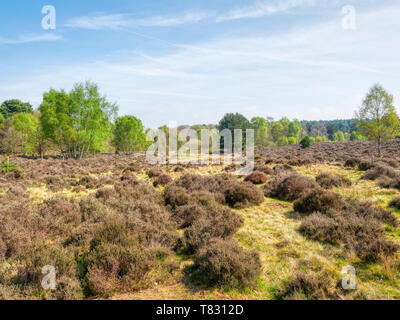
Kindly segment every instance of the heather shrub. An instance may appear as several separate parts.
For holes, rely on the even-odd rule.
[[[159,185],[164,186],[170,184],[172,181],[172,179],[169,175],[165,174],[161,174],[155,179],[153,183],[154,187],[157,187]]]
[[[396,197],[392,199],[389,205],[392,207],[393,207],[400,210],[400,197]]]
[[[277,296],[278,299],[289,299],[293,300],[310,299],[316,300],[327,299],[331,295],[331,291],[332,281],[328,275],[324,274],[315,275],[302,273],[297,273],[293,278],[286,283],[284,289]]]
[[[392,179],[385,177],[381,178],[378,184],[380,187],[390,189],[399,189],[400,191],[400,176],[398,176]]]
[[[191,252],[195,252],[203,246],[212,238],[220,238],[225,239],[233,236],[242,225],[243,224],[243,220],[238,214],[234,213],[228,209],[221,208],[219,211],[211,213],[205,216],[202,216],[194,220],[191,226],[185,230],[183,238],[183,244],[186,251]]]
[[[332,192],[321,189],[316,188],[311,190],[306,194],[299,199],[294,202],[294,211],[304,214],[310,214],[314,212],[318,212],[325,213],[331,209],[341,209],[344,205],[344,201],[340,195]]]
[[[396,170],[391,167],[382,165],[380,164],[381,165],[377,165],[365,172],[361,179],[368,180],[375,180],[379,178],[384,177],[394,178],[398,176],[399,174]]]
[[[77,264],[75,260],[75,256],[73,250],[56,245],[48,245],[41,244],[33,246],[22,254],[21,258],[25,263],[19,270],[16,280],[18,284],[22,286],[23,290],[29,291],[33,290],[40,293],[41,297],[51,298],[63,300],[76,299],[81,299],[83,296],[83,291],[80,283],[77,277]],[[57,283],[56,290],[48,292],[42,289],[41,282],[43,278],[42,269],[45,266],[52,266],[56,269]]]
[[[157,168],[151,168],[147,170],[146,173],[149,177],[150,178],[152,178],[160,176],[162,173],[161,169]]]
[[[145,276],[150,269],[155,256],[155,252],[147,247],[142,245],[138,235],[130,229],[129,225],[122,219],[117,218],[107,222],[100,228],[95,233],[90,245],[90,251],[82,259],[84,284],[89,295],[108,297],[117,291],[125,291],[139,289],[144,286]]]
[[[397,252],[398,246],[391,242],[385,239],[385,229],[378,221],[372,217],[367,217],[357,214],[356,209],[354,212],[350,211],[339,212],[331,210],[325,214],[315,213],[307,217],[303,222],[299,230],[310,239],[335,245],[343,245],[349,249],[354,251],[359,257],[370,262],[381,261],[387,256],[390,256]]]
[[[366,234],[360,234],[354,249],[358,256],[362,259],[368,262],[383,262],[387,257],[392,256],[397,253],[400,247],[392,242],[387,240],[382,237],[376,237],[372,235]]]
[[[307,177],[297,174],[293,174],[286,176],[279,176],[274,179],[267,184],[264,188],[264,192],[266,196],[277,198],[282,200],[291,201],[295,200],[301,197],[307,191],[318,187],[317,183],[311,178]]]
[[[272,175],[274,174],[274,170],[267,166],[263,165],[260,165],[255,167],[255,170],[258,171],[262,172],[267,175]]]
[[[206,212],[204,208],[202,206],[195,204],[191,205],[187,205],[179,207],[175,210],[172,216],[172,219],[177,222],[179,228],[186,228],[191,226],[195,220],[200,219],[206,216]]]
[[[250,182],[254,184],[262,184],[266,182],[268,178],[266,174],[260,171],[255,171],[253,172],[245,178],[245,181]]]
[[[352,185],[352,181],[344,177],[333,175],[327,172],[324,172],[317,176],[316,179],[317,183],[322,187],[328,189],[335,187],[348,187]]]
[[[107,187],[103,187],[103,188],[97,190],[96,194],[96,198],[99,199],[106,201],[117,196],[117,194],[114,188]]]
[[[346,166],[344,167],[356,168],[360,164],[361,160],[357,158],[351,158],[346,160],[344,165]]]
[[[179,187],[174,185],[170,185],[165,189],[164,194],[165,203],[170,206],[174,209],[177,207],[181,206],[186,205],[188,204],[190,199],[189,195],[186,190],[182,187]]]
[[[230,185],[229,185],[225,191],[225,197],[226,203],[230,206],[234,208],[244,208],[249,206],[261,204],[264,200],[264,196],[262,191],[258,188],[248,183],[235,183]]]
[[[296,174],[296,170],[292,167],[289,165],[285,164],[283,165],[275,166],[273,170],[274,170],[275,175],[279,176],[280,175]]]
[[[197,253],[194,259],[194,264],[191,269],[192,273],[192,279],[208,286],[225,286],[233,288],[239,288],[254,287],[261,271],[261,263],[258,253],[254,251],[247,251],[241,247],[232,239],[228,240],[224,240],[216,238],[211,240],[208,244]]]

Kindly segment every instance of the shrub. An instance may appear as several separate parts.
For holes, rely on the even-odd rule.
[[[332,282],[330,278],[325,274],[314,275],[310,274],[301,273],[297,273],[294,278],[287,282],[284,289],[282,293],[278,294],[277,298],[294,299],[314,299],[316,300],[325,299],[331,295],[330,288],[332,286]]]
[[[206,212],[204,208],[197,204],[193,204],[195,205],[187,205],[179,207],[175,210],[172,216],[172,217],[177,223],[180,228],[186,228],[191,226],[195,220],[200,219],[206,216]]]
[[[4,174],[12,172],[18,173],[22,173],[24,171],[20,169],[19,170],[19,166],[18,163],[17,163],[10,161],[8,157],[4,158],[0,165],[0,172]]]
[[[225,197],[226,203],[230,206],[234,208],[244,208],[249,206],[261,204],[264,200],[264,196],[262,191],[258,188],[248,183],[234,183],[227,187],[225,193]]]
[[[104,188],[98,189],[98,191],[96,193],[96,197],[97,199],[108,200],[117,196],[117,194],[114,188],[112,188],[106,187],[108,188]]]
[[[165,190],[164,195],[165,203],[170,206],[174,209],[180,206],[187,205],[189,202],[190,197],[189,196],[187,192],[184,188],[173,185],[169,185]]]
[[[322,187],[328,189],[335,187],[347,187],[352,185],[352,181],[344,177],[338,176],[333,175],[327,172],[324,172],[317,176],[316,179],[317,183]]]
[[[398,245],[383,238],[364,234],[360,235],[355,247],[355,251],[360,258],[368,262],[380,262],[385,261],[386,257],[393,256],[399,249]]]
[[[385,177],[381,178],[379,182],[379,186],[383,188],[388,188],[399,189],[400,191],[400,176],[399,176],[392,179]]]
[[[230,237],[235,234],[238,229],[242,226],[243,222],[242,218],[238,215],[227,209],[220,209],[220,211],[209,214],[206,216],[202,216],[198,218],[193,222],[191,227],[185,230],[183,240],[183,244],[187,252],[196,252],[201,248],[212,238],[220,238],[225,239]]]
[[[266,174],[260,171],[255,171],[253,172],[245,178],[245,181],[252,182],[250,183],[257,184],[262,184],[266,182],[268,178]]]
[[[365,172],[361,179],[368,180],[375,180],[381,177],[385,177],[394,178],[399,174],[396,170],[391,167],[382,165],[376,165],[376,166],[372,168]]]
[[[392,199],[389,205],[392,207],[393,207],[400,210],[400,197],[396,197]]]
[[[158,187],[156,186],[161,185],[163,186],[167,185],[172,182],[172,178],[169,175],[165,174],[161,174],[155,179],[153,183],[154,187]]]
[[[272,175],[274,174],[274,170],[269,167],[264,165],[259,165],[261,166],[257,166],[256,165],[255,170],[258,171],[262,172],[267,175]]]
[[[301,197],[307,191],[318,187],[317,183],[311,178],[307,177],[297,174],[292,174],[288,176],[281,176],[277,177],[265,186],[264,190],[266,196],[274,197],[282,200],[291,201],[295,200]]]
[[[311,140],[309,136],[304,137],[300,142],[300,145],[302,149],[305,149],[310,148],[311,144]]]
[[[239,246],[236,241],[232,240],[213,239],[194,257],[194,264],[192,268],[192,277],[195,279],[208,286],[227,286],[233,288],[242,288],[254,286],[261,271],[261,263],[258,253],[253,251],[247,251]]]
[[[21,257],[25,262],[22,268],[20,268],[17,277],[18,284],[25,286],[25,289],[31,288],[34,290],[39,290],[44,296],[45,293],[41,286],[41,282],[43,277],[42,268],[47,265],[52,266],[56,269],[57,281],[57,286],[55,291],[52,291],[51,296],[57,299],[78,299],[83,297],[83,291],[77,277],[77,266],[73,251],[56,245],[36,245],[36,246],[29,248]]]
[[[305,214],[310,214],[316,212],[326,213],[329,209],[341,209],[345,204],[341,196],[338,194],[320,189],[313,189],[299,199],[294,202],[294,211]]]
[[[361,160],[357,158],[351,158],[346,160],[344,165],[346,166],[344,167],[356,168],[360,164]]]
[[[152,178],[160,176],[162,173],[162,171],[158,168],[151,168],[146,172],[150,179],[151,178]]]

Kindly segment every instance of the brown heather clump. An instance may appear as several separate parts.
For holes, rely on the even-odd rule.
[[[226,239],[234,235],[243,224],[242,218],[237,214],[228,209],[220,208],[218,211],[209,213],[206,215],[196,218],[190,227],[185,230],[183,239],[183,243],[185,250],[191,253],[198,251],[201,248],[212,238],[219,238]]]
[[[385,165],[379,164],[365,172],[361,179],[368,180],[376,180],[379,178],[387,177],[389,178],[393,178],[398,177],[400,173],[398,171],[391,167]]]
[[[194,222],[195,221],[202,218],[206,216],[206,212],[205,208],[197,204],[192,204],[194,205],[185,205],[177,208],[174,212],[172,216],[172,219],[178,224],[179,228],[187,228],[191,226]]]
[[[235,183],[227,187],[225,191],[225,197],[226,203],[230,206],[234,208],[244,208],[255,205],[260,205],[264,200],[264,196],[262,191],[258,188],[251,184],[247,183]]]
[[[389,205],[392,207],[393,207],[400,210],[400,197],[396,197],[392,199]]]
[[[380,179],[379,183],[378,183],[380,187],[390,189],[396,189],[400,190],[400,176],[398,176],[392,179],[391,179],[387,177],[384,177]]]
[[[295,200],[299,198],[310,189],[313,189],[318,187],[317,183],[311,178],[300,175],[296,173],[286,176],[278,176],[265,185],[264,190],[264,194],[271,197],[280,199],[282,200],[291,201]]]
[[[210,240],[207,245],[196,254],[194,260],[194,264],[191,268],[191,280],[197,282],[204,284],[211,287],[218,287],[241,288],[254,287],[261,272],[261,263],[258,253],[254,251],[248,251],[239,246],[236,241],[232,239],[226,240],[216,238]]]
[[[160,185],[163,186],[170,184],[173,180],[172,179],[169,175],[165,174],[161,174],[155,179],[153,183],[154,187],[156,187]]]
[[[164,194],[165,204],[171,206],[173,210],[174,209],[180,206],[183,206],[188,204],[190,199],[189,195],[185,189],[181,187],[178,187],[174,185],[170,185],[165,189]]]
[[[19,270],[15,281],[27,291],[35,291],[39,290],[40,294],[45,295],[50,294],[50,298],[61,300],[79,299],[83,298],[83,290],[80,282],[77,277],[78,267],[75,258],[74,252],[68,248],[64,248],[58,245],[40,244],[33,244],[35,245],[28,249],[19,257],[25,263]],[[47,265],[54,266],[56,270],[57,280],[57,286],[55,291],[47,292],[42,288],[40,284],[43,278],[42,268]]]
[[[316,179],[317,183],[322,187],[328,189],[330,189],[334,187],[348,187],[352,185],[352,181],[344,177],[333,175],[327,172],[324,172],[317,176]]]
[[[117,196],[117,194],[114,188],[107,187],[103,187],[105,188],[98,189],[96,193],[96,198],[99,199],[107,201],[108,200]]]
[[[162,173],[161,169],[156,167],[155,167],[148,169],[146,172],[146,173],[149,177],[150,178],[154,178],[160,176]]]
[[[313,189],[299,199],[294,202],[294,211],[304,214],[310,214],[316,212],[326,213],[329,209],[340,209],[346,204],[340,195],[323,189],[315,188],[317,189]]]
[[[272,175],[274,174],[274,170],[267,166],[263,165],[260,165],[255,167],[255,170],[258,171],[262,172],[267,175]]]
[[[334,245],[343,245],[357,254],[360,258],[370,262],[378,262],[383,261],[386,257],[394,255],[398,250],[398,246],[391,242],[385,239],[385,230],[380,221],[370,216],[363,216],[358,214],[357,210],[352,211],[350,210],[340,212],[331,210],[324,214],[318,213],[313,213],[304,220],[299,230],[310,239]]]
[[[284,164],[285,165],[276,166],[274,167],[274,171],[275,175],[282,175],[295,174],[296,172],[296,170],[292,167],[290,165]]]
[[[267,180],[268,178],[266,174],[260,171],[255,171],[253,172],[245,178],[245,181],[250,182],[254,184],[264,184]]]
[[[284,289],[280,293],[276,294],[278,299],[303,300],[310,300],[308,299],[317,300],[326,299],[330,297],[331,293],[331,288],[333,284],[331,279],[328,275],[324,274],[320,274],[316,275],[301,273],[297,273],[294,278],[287,282]]]

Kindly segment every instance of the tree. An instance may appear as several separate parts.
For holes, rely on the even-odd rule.
[[[309,147],[311,146],[311,140],[309,136],[306,136],[301,140],[300,145],[302,149],[310,148]]]
[[[273,124],[271,130],[271,134],[275,143],[279,146],[287,145],[287,139],[285,133],[285,128],[283,124],[279,121],[274,123]]]
[[[245,145],[246,143],[246,130],[248,129],[252,129],[253,127],[247,118],[242,115],[238,113],[235,114],[231,113],[230,114],[226,114],[220,121],[218,127],[218,131],[222,131],[226,129],[230,130],[232,135],[232,139],[234,136],[234,130],[237,129],[241,129],[242,131],[242,144]],[[221,137],[221,145],[223,145],[223,140]]]
[[[327,130],[325,126],[322,122],[320,122],[315,124],[311,127],[311,131],[310,133],[312,137],[319,137],[323,136],[327,137],[327,134],[328,136]]]
[[[342,131],[338,131],[333,134],[333,141],[338,142],[343,142],[345,141],[345,137],[343,132]]]
[[[21,139],[21,150],[23,154],[32,153],[35,149],[35,134],[38,129],[39,125],[39,121],[35,118],[33,114],[23,113],[19,113],[14,115],[12,119],[11,124],[12,128],[20,135]]]
[[[371,140],[376,140],[378,147],[378,155],[381,156],[381,146],[383,141],[396,137],[400,130],[400,122],[393,105],[393,96],[387,92],[385,90],[380,84],[375,84],[367,94],[359,110],[356,114],[358,131],[364,136]]]
[[[301,123],[297,120],[293,120],[295,121],[289,123],[288,128],[288,137],[292,137],[296,139],[296,143],[298,139],[302,129]]]
[[[117,106],[107,101],[106,97],[100,95],[97,84],[89,82],[75,84],[73,90],[68,94],[63,90],[59,92],[52,89],[48,93],[44,93],[43,102],[39,108],[41,114],[40,119],[45,136],[49,138],[59,147],[61,151],[75,158],[81,158],[87,153],[91,151],[102,151],[106,140],[111,135],[112,127],[111,123],[117,112]]]
[[[261,117],[253,117],[251,121],[251,125],[252,125],[255,131],[254,136],[255,142],[255,146],[261,148],[267,146],[269,143],[268,139],[269,133],[269,124],[266,119],[265,119]]]
[[[146,136],[141,120],[133,116],[123,116],[125,117],[120,117],[115,120],[114,134],[114,138],[113,143],[117,151],[128,152],[144,150],[148,144],[146,140]]]
[[[24,103],[21,101],[17,99],[13,99],[11,100],[7,100],[3,102],[0,106],[0,112],[5,119],[10,118],[13,114],[20,113],[31,113],[33,112],[33,108],[31,104],[29,103]]]
[[[360,134],[355,131],[353,131],[350,136],[350,141],[360,141],[364,140],[364,137]]]

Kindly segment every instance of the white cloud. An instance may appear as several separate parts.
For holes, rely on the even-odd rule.
[[[279,1],[268,2],[266,1],[259,1],[254,4],[250,6],[240,8],[232,10],[226,14],[221,15],[216,18],[218,22],[229,20],[234,20],[248,18],[258,18],[267,16],[279,13],[283,13],[295,8],[301,7],[312,6],[316,5],[319,2],[316,0],[281,0]]]
[[[138,26],[139,27],[167,27],[180,25],[188,23],[196,23],[206,19],[209,15],[205,12],[188,12],[178,16],[156,16],[140,19],[133,18],[132,15],[122,14],[87,16],[83,16],[71,19],[65,26],[67,27],[94,30],[109,29],[118,29]]]
[[[154,127],[176,120],[179,124],[196,122],[215,123],[227,112],[243,112],[247,117],[260,116],[287,117],[303,119],[328,119],[352,117],[364,94],[374,83],[379,82],[397,97],[400,97],[400,66],[398,62],[400,24],[398,20],[400,10],[398,6],[358,14],[359,28],[355,31],[342,30],[340,14],[334,20],[270,36],[229,37],[207,41],[193,45],[183,45],[176,47],[173,53],[152,55],[148,53],[111,56],[102,61],[77,65],[65,65],[42,68],[34,73],[27,70],[24,75],[26,80],[8,78],[4,83],[0,83],[0,97],[17,97],[40,104],[42,92],[52,87],[70,89],[74,82],[89,79],[99,83],[101,90],[107,94],[110,100],[119,102],[121,114],[134,114],[143,120],[146,126]]]
[[[23,35],[16,39],[12,39],[0,38],[0,45],[20,44],[27,43],[35,42],[52,41],[56,41],[63,40],[63,37],[60,35],[52,33],[44,33],[46,34],[36,35]]]

